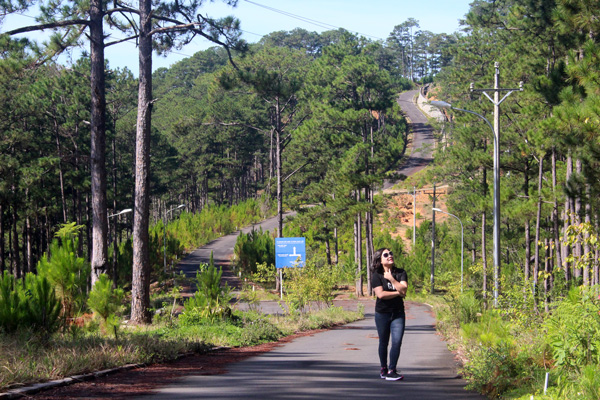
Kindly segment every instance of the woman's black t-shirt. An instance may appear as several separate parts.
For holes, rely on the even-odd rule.
[[[398,296],[390,299],[383,299],[377,298],[376,300],[375,311],[382,313],[397,312],[399,311],[404,313],[404,303],[402,297]],[[383,275],[373,271],[372,278],[372,289],[381,286],[384,291],[390,291],[395,292],[396,290],[391,283],[391,282],[384,278]],[[398,282],[407,281],[407,274],[404,269],[392,268],[392,274]]]

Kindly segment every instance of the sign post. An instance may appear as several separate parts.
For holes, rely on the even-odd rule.
[[[283,276],[282,274],[283,268],[289,268],[304,267],[306,259],[305,238],[303,237],[295,237],[293,238],[275,238],[275,249],[276,267],[279,271],[281,284],[280,287],[281,291],[280,296],[283,297]]]

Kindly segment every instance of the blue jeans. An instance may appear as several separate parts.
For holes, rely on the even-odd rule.
[[[383,313],[375,312],[375,321],[379,338],[379,346],[378,351],[381,367],[387,367],[391,370],[396,369],[397,363],[399,358],[405,327],[405,313],[403,312]],[[391,335],[391,347],[389,357],[389,366],[387,362],[387,352],[390,339],[390,333]]]

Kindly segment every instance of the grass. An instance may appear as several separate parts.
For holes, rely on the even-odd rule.
[[[230,320],[189,326],[180,326],[176,319],[146,326],[122,326],[117,336],[103,334],[93,322],[85,328],[71,326],[65,331],[48,338],[40,337],[31,332],[12,336],[0,336],[0,390],[40,382],[131,364],[140,364],[162,362],[176,359],[180,354],[192,352],[202,353],[215,346],[239,347],[274,341],[300,331],[336,326],[363,318],[363,309],[357,312],[347,311],[337,307],[330,308],[304,314],[271,316],[252,311],[242,312],[236,311]]]

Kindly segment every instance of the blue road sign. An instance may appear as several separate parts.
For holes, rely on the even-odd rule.
[[[302,267],[304,266],[306,260],[305,239],[304,237],[296,237],[294,238],[275,238],[275,247],[276,267],[277,269],[281,268]]]

